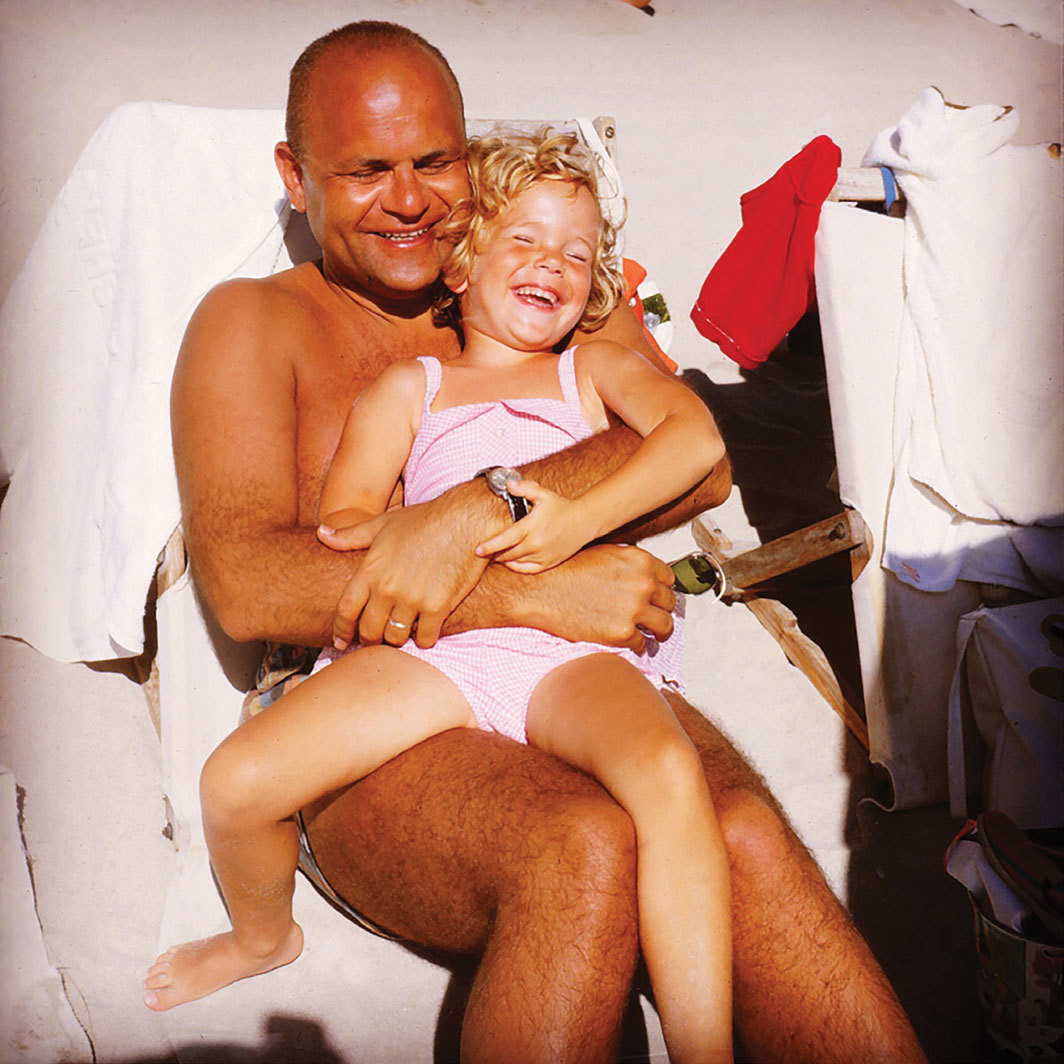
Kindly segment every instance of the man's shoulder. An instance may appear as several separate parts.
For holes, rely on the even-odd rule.
[[[288,318],[294,312],[305,306],[309,310],[309,303],[313,300],[315,286],[320,283],[320,274],[315,265],[308,263],[263,278],[237,278],[224,281],[210,290],[201,302],[198,313],[225,316],[233,315],[246,322]]]
[[[317,335],[319,328],[313,293],[314,277],[321,277],[312,263],[263,278],[236,278],[218,284],[204,296],[189,322],[178,359],[179,376],[197,379],[204,374],[213,379],[226,372],[259,378],[277,373],[284,380],[302,368],[311,352],[323,346]]]
[[[315,264],[305,264],[267,277],[230,279],[215,286],[202,299],[193,316],[186,334],[186,347],[205,350],[209,360],[251,358],[261,364],[265,359],[298,365],[305,361],[307,352],[323,345],[319,335],[322,328],[321,298],[314,288],[322,282]]]

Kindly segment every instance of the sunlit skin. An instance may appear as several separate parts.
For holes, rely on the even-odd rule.
[[[232,932],[179,947],[160,958],[149,976],[150,1006],[167,1007],[293,960],[303,943],[290,906],[298,852],[290,817],[309,801],[368,775],[404,751],[448,730],[479,727],[471,704],[445,671],[391,647],[363,646],[315,675],[230,735],[209,758],[201,779],[204,831],[232,923]],[[671,1057],[678,1064],[717,1064],[731,1060],[730,894],[725,853],[706,780],[696,751],[659,691],[634,663],[607,652],[587,652],[574,662],[527,634],[522,652],[548,669],[525,703],[528,741],[596,778],[632,818],[637,838],[640,935]],[[445,407],[510,398],[558,398],[560,357],[552,351],[578,324],[586,307],[603,219],[589,189],[547,177],[518,195],[479,235],[468,279],[447,279],[460,294],[465,342],[462,353],[442,370],[446,382],[433,401]],[[573,357],[578,401],[587,425],[606,428],[606,405],[641,434],[642,444],[623,466],[574,500],[522,479],[513,488],[536,503],[519,539],[485,543],[484,552],[520,572],[540,572],[566,561],[596,537],[689,490],[723,457],[724,447],[708,409],[681,382],[649,365],[638,352],[601,339],[577,346]],[[409,359],[392,365],[363,393],[349,415],[319,503],[330,532],[384,513],[414,445],[425,402],[425,370]],[[386,622],[385,641],[400,647],[420,618],[397,605]],[[340,603],[334,644],[343,650],[354,636],[339,624],[363,607]],[[419,625],[417,642],[432,644]]]
[[[548,351],[575,327],[584,309],[590,289],[591,266],[601,220],[598,207],[587,188],[576,189],[561,182],[549,181],[538,183],[519,197],[481,240],[469,282],[459,286],[466,343],[463,354],[454,364],[485,356],[493,343],[512,351]]]
[[[324,277],[332,283],[354,293],[363,292],[384,303],[423,303],[426,289],[439,275],[434,228],[470,190],[464,162],[465,134],[457,92],[430,56],[413,55],[410,64],[388,64],[379,56],[353,63],[342,49],[323,57],[313,71],[304,126],[305,155],[297,161],[286,143],[278,146],[277,158],[295,210],[305,211],[311,229],[322,248]]]
[[[305,208],[325,258],[266,278],[230,281],[209,293],[190,322],[175,371],[171,419],[184,528],[197,589],[231,638],[322,645],[329,640],[336,601],[371,552],[355,542],[323,548],[313,533],[322,482],[351,404],[389,364],[425,353],[450,360],[459,352],[451,334],[432,327],[428,288],[417,292],[414,279],[426,273],[418,229],[466,191],[461,167],[427,173],[460,139],[463,118],[448,75],[422,49],[406,47],[364,52],[346,46],[320,59],[307,109],[304,165],[282,144],[276,158],[294,205]],[[599,1061],[614,1058],[636,952],[631,821],[590,778],[537,751],[467,728],[426,740],[305,813],[315,853],[332,886],[358,909],[411,941],[481,956],[462,1024],[462,1059]],[[731,855],[735,897],[737,1018],[752,1059],[917,1060],[910,1030],[879,969],[759,781],[705,717],[677,697],[669,700],[697,746],[712,784]],[[530,578],[494,565],[445,617],[447,632],[509,623],[539,627],[567,639],[641,648],[644,630],[668,636],[672,598],[670,569],[636,547],[592,547],[547,573]],[[505,509],[483,486],[464,485],[435,503],[398,510],[373,543],[411,602],[424,603],[426,572],[462,587],[456,560],[505,523]],[[581,492],[635,451],[636,434],[618,427],[533,466],[530,474],[558,491]],[[224,945],[210,979],[181,983],[188,968],[178,953],[148,977],[150,1007],[169,1008],[262,968],[261,946],[244,955],[245,970],[229,969]],[[731,485],[724,461],[700,488],[639,532],[659,531],[725,500]],[[349,155],[378,162],[385,191],[376,202],[333,178],[352,169],[342,155],[361,137],[362,149]],[[654,356],[628,307],[620,307],[598,334]],[[378,586],[371,599],[380,633],[395,599]],[[396,230],[417,266],[378,241]],[[284,963],[293,935],[269,963]]]

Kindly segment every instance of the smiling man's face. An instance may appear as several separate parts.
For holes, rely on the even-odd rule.
[[[280,164],[294,208],[306,211],[309,224],[323,251],[326,278],[384,301],[404,302],[422,297],[440,273],[434,230],[456,202],[469,193],[464,157],[466,140],[460,99],[456,87],[435,58],[419,48],[389,47],[366,52],[349,47],[337,47],[320,59],[311,76],[304,108],[303,159]]]

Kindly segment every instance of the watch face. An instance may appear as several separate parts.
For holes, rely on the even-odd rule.
[[[506,493],[506,481],[515,477],[515,471],[506,467],[495,467],[486,472],[486,478],[492,490],[497,494],[502,495]]]

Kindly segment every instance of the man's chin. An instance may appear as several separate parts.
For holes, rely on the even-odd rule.
[[[413,306],[428,306],[433,286],[439,276],[438,272],[431,274],[419,274],[413,277],[384,277],[376,276],[371,278],[368,288],[370,294],[381,302]]]
[[[396,271],[358,265],[352,270],[341,270],[331,269],[326,265],[325,274],[334,282],[354,292],[360,292],[382,303],[419,303],[427,304],[433,287],[439,276],[438,267]]]

